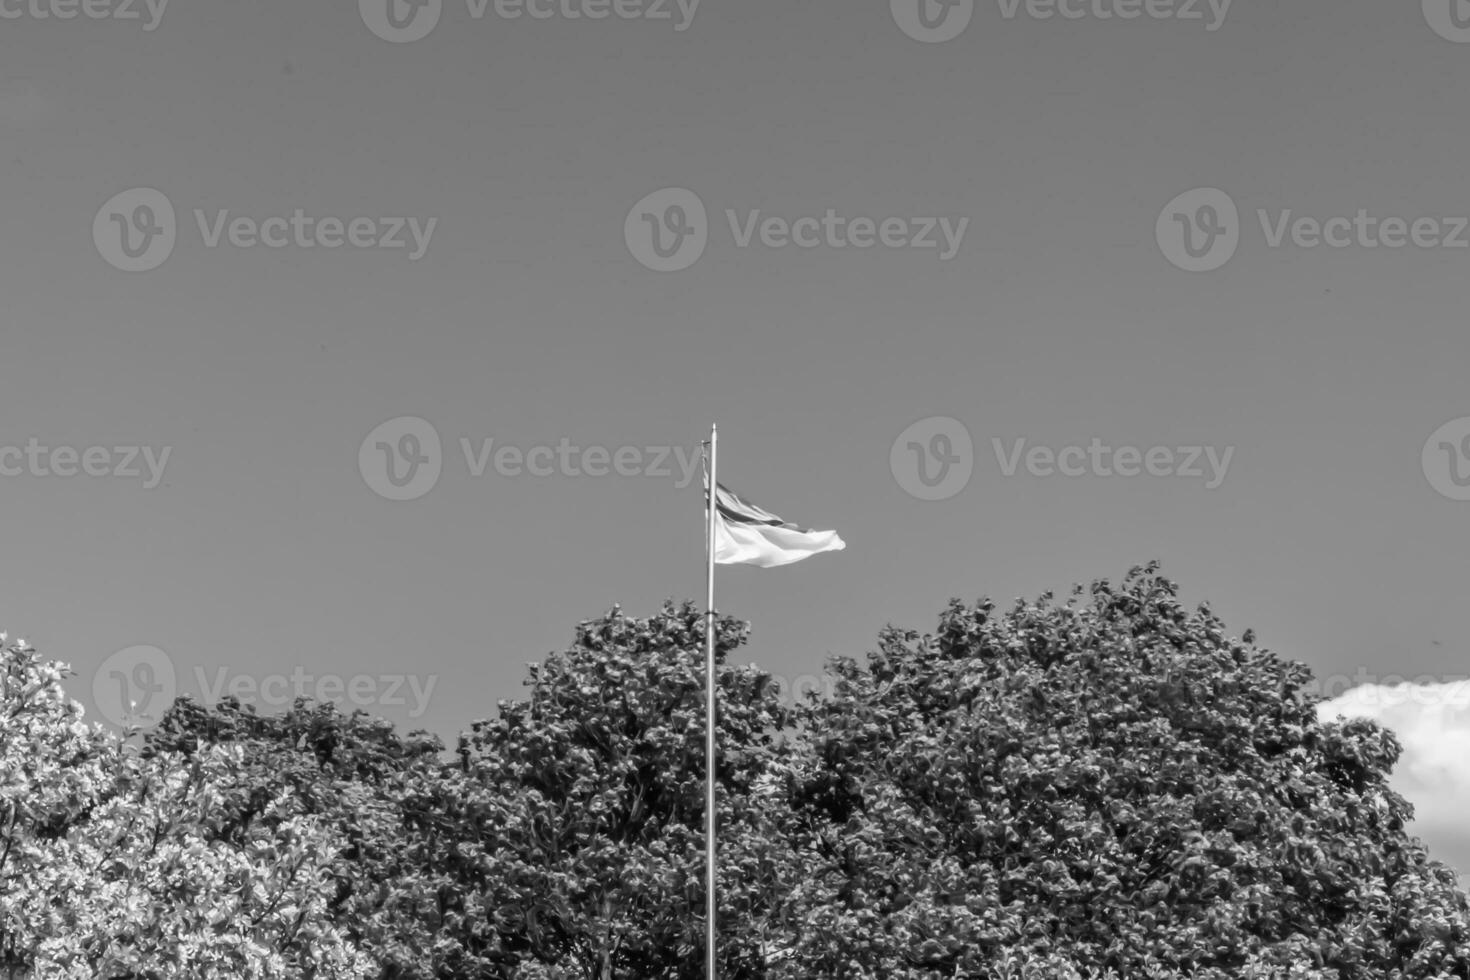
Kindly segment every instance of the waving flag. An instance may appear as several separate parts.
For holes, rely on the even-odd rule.
[[[747,564],[762,567],[773,567],[792,563],[822,552],[843,550],[846,544],[834,530],[816,531],[801,528],[765,510],[716,483],[716,515],[714,525],[714,561],[718,564]]]

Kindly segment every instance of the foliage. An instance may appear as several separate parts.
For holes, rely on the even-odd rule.
[[[460,764],[475,788],[468,855],[478,907],[484,909],[513,976],[542,976],[553,967],[575,977],[697,978],[704,972],[704,618],[690,603],[642,621],[615,610],[598,620],[581,624],[571,649],[531,668],[529,699],[501,703],[499,719],[476,724],[459,744]],[[718,623],[720,765],[717,771],[721,857],[722,976],[752,976],[763,957],[760,925],[766,908],[787,883],[767,846],[749,838],[758,822],[756,785],[781,752],[780,733],[790,720],[766,674],[725,664],[728,653],[745,641],[748,626],[728,618]],[[460,976],[496,976],[480,961]]]
[[[1057,601],[950,603],[932,635],[889,627],[865,662],[833,660],[834,695],[786,707],[765,673],[727,662],[750,632],[740,620],[718,620],[720,961],[725,980],[977,978],[981,980],[1470,980],[1470,908],[1454,877],[1405,832],[1412,810],[1386,783],[1401,750],[1393,734],[1366,722],[1318,723],[1309,670],[1228,633],[1207,606],[1190,612],[1153,565]],[[0,964],[50,978],[294,977],[399,980],[693,980],[704,976],[704,617],[692,604],[668,605],[647,620],[613,611],[578,626],[572,646],[529,668],[527,697],[499,702],[497,717],[475,723],[448,755],[436,738],[304,700],[271,717],[229,699],[209,708],[181,699],[139,746],[84,723],[60,687],[67,671],[21,644],[4,645],[0,695]]]
[[[322,872],[340,845],[313,821],[299,817],[263,822],[240,834],[234,846],[221,846],[215,834],[222,789],[236,777],[239,755],[213,746],[198,753],[191,763],[167,753],[146,760],[106,730],[82,723],[80,706],[66,697],[60,683],[69,673],[63,665],[43,662],[23,643],[6,643],[0,653],[0,803],[0,946],[8,969],[25,968],[38,980],[110,980],[126,978],[356,978],[369,976],[373,966],[328,921],[324,911],[331,892]],[[290,806],[284,793],[266,803],[270,816]]]
[[[262,716],[232,697],[207,710],[186,697],[178,700],[146,739],[144,756],[175,752],[189,760],[210,745],[229,745],[241,762],[219,786],[211,839],[233,847],[262,825],[273,828],[286,821],[307,818],[327,828],[342,844],[324,871],[332,886],[327,911],[334,926],[378,965],[384,980],[435,977],[436,935],[445,925],[438,908],[435,853],[454,844],[436,831],[443,811],[436,797],[439,783],[450,776],[439,763],[440,740],[421,731],[400,737],[389,723],[360,711],[345,716],[332,705],[299,700],[281,716]]]
[[[802,721],[811,746],[792,792],[802,831],[794,851],[821,856],[795,900],[808,912],[784,976],[979,976],[1008,952],[1064,958],[1081,968],[1204,980],[1294,974],[1319,980],[1466,977],[1470,959],[1470,917],[1453,875],[1404,833],[1411,808],[1386,785],[1400,748],[1391,733],[1364,722],[1318,725],[1307,670],[1227,634],[1209,608],[1186,612],[1173,585],[1151,566],[1133,570],[1119,589],[1101,581],[1059,606],[1048,595],[997,615],[993,603],[950,604],[933,636],[889,628],[865,667],[838,660],[836,697],[806,706]]]

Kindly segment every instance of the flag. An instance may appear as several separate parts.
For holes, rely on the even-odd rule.
[[[800,528],[744,499],[716,483],[715,545],[714,562],[718,564],[748,564],[760,567],[772,567],[792,563],[822,552],[843,550],[846,545],[834,530],[817,531]]]

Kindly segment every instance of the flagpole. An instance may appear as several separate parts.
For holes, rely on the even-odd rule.
[[[716,759],[716,709],[715,614],[714,597],[716,490],[717,425],[711,425],[707,510],[707,613],[706,636],[706,931],[707,964],[705,980],[717,980],[716,944],[716,806],[715,783]]]

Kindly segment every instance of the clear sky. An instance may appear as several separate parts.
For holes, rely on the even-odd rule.
[[[338,677],[398,725],[453,735],[520,691],[525,664],[567,644],[574,624],[619,603],[636,615],[703,592],[701,491],[678,475],[586,475],[608,461],[556,447],[694,447],[719,421],[721,481],[788,519],[841,532],[849,548],[783,569],[722,568],[718,607],[755,623],[748,657],[794,683],[835,653],[862,656],[886,622],[927,630],[949,597],[1010,599],[1122,572],[1152,558],[1239,631],[1347,686],[1395,675],[1433,682],[1468,674],[1463,594],[1470,564],[1470,509],[1451,469],[1470,415],[1464,109],[1470,54],[1446,0],[1216,4],[1089,0],[1062,16],[1000,0],[918,11],[917,0],[705,0],[694,8],[619,0],[620,17],[596,0],[558,0],[518,19],[465,0],[394,1],[396,22],[434,26],[419,40],[387,40],[386,0],[167,4],[89,0],[97,19],[62,0],[0,0],[0,499],[5,502],[0,622],[79,670],[76,695],[98,716],[91,680],[114,652],[141,645],[164,650],[180,693],[301,674]],[[441,440],[438,481],[414,500],[392,500],[378,444],[426,457],[423,427],[374,429],[402,416],[424,419]],[[1470,795],[1465,755],[1452,755],[1414,790],[1441,803]],[[956,476],[932,494],[916,479],[909,442],[956,457]],[[1193,247],[1217,224],[1236,249],[1218,269],[1186,271],[1185,224]],[[700,254],[687,268],[660,272],[644,216]],[[1450,825],[1433,830],[1435,849],[1470,870],[1470,839]],[[493,451],[508,444],[549,475],[498,473]],[[103,668],[98,686],[148,678],[131,654]],[[127,272],[121,231],[155,268]],[[1214,487],[1206,447],[1228,464]],[[1138,457],[1085,452],[1093,439]],[[1040,446],[1077,476],[1051,472]]]

